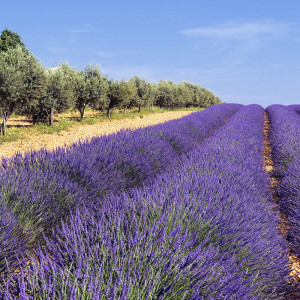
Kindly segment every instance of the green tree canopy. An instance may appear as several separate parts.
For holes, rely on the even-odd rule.
[[[180,107],[186,107],[193,106],[193,101],[194,93],[193,89],[192,84],[191,84],[187,82],[177,83],[177,106]]]
[[[69,109],[74,107],[75,103],[75,90],[77,71],[75,68],[71,68],[67,62],[66,62],[62,64],[60,64],[57,68],[58,72],[61,74],[61,87],[60,91],[59,96],[57,100],[55,108],[59,114],[60,113],[63,112]]]
[[[130,80],[131,81],[127,81],[123,79],[119,81],[117,90],[117,94],[119,101],[119,105],[126,111],[127,108],[130,107],[133,102],[133,100],[136,95],[136,87],[134,82]]]
[[[136,94],[134,98],[134,105],[138,107],[139,110],[138,110],[140,113],[142,107],[148,104],[150,91],[151,87],[150,88],[150,83],[149,83],[144,79],[142,79],[137,75],[133,77],[135,78],[130,79],[134,82],[136,89]]]
[[[158,97],[156,103],[161,107],[173,108],[177,106],[176,104],[177,102],[177,88],[176,84],[172,81],[160,81],[158,85]]]
[[[4,31],[2,31],[0,38],[0,52],[4,52],[8,51],[9,48],[15,48],[18,46],[20,46],[25,53],[29,54],[29,52],[26,48],[24,43],[23,43],[19,34],[11,31],[10,30],[6,28]]]
[[[135,106],[140,110],[145,106],[153,108],[154,104],[167,108],[196,106],[197,107],[205,107],[222,102],[212,92],[196,84],[187,82],[175,83],[171,81],[161,81],[157,83],[150,83],[136,75],[128,81],[124,80],[117,81],[107,78],[102,72],[99,66],[92,64],[87,65],[84,70],[79,72],[65,63],[61,64],[49,71],[42,67],[32,54],[27,50],[18,33],[13,32],[6,28],[1,34],[0,39],[0,100],[3,122],[2,133],[5,133],[5,123],[11,114],[15,110],[31,115],[34,122],[45,120],[49,119],[50,125],[53,123],[53,111],[62,112],[71,108],[79,110],[81,119],[83,119],[86,106],[99,110],[107,109],[107,115],[110,116],[114,107],[126,109]]]
[[[77,71],[69,66],[67,62],[62,64],[55,67],[45,70],[46,76],[46,81],[44,93],[40,97],[37,101],[31,101],[27,107],[25,108],[24,112],[32,116],[33,123],[36,123],[40,121],[44,121],[48,120],[50,126],[53,125],[53,115],[55,111],[60,113],[74,107],[75,87],[75,79]]]
[[[109,87],[107,97],[108,95],[109,103],[109,104],[107,108],[107,117],[110,117],[112,112],[113,108],[118,105],[119,102],[117,90],[118,86],[118,82],[112,79],[109,79],[108,82]]]
[[[88,106],[95,107],[99,107],[106,108],[109,103],[107,96],[108,90],[108,85],[107,81],[104,77],[99,66],[93,64],[89,64],[84,70],[78,73],[76,77],[75,92],[75,107],[79,110],[80,114],[80,118],[83,119],[84,115],[85,108]]]
[[[147,104],[153,111],[153,107],[157,100],[159,91],[158,90],[158,84],[155,82],[151,83],[149,83],[149,93],[147,103]]]
[[[43,94],[45,88],[46,78],[44,69],[32,54],[25,53],[21,47],[17,46],[16,48],[10,48],[5,52],[1,53],[0,58],[0,107],[2,111],[2,134],[5,135],[6,122],[13,112],[17,109],[21,110],[21,108],[26,106],[30,102],[38,100]]]

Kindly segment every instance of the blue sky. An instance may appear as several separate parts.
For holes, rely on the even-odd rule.
[[[100,65],[104,73],[115,79],[128,79],[136,74],[150,81],[171,80],[178,82],[186,80],[198,84],[211,90],[224,101],[246,104],[255,103],[265,106],[276,103],[288,105],[300,102],[300,0],[228,0],[142,1],[94,1],[89,0],[83,1],[50,1],[12,0],[1,3],[0,31],[7,28],[20,34],[28,49],[47,67],[55,66],[59,61],[68,61],[71,66],[82,69],[91,61]]]

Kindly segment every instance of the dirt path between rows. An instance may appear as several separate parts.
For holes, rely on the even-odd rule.
[[[165,122],[170,120],[177,119],[192,113],[191,111],[171,111],[169,112],[158,113],[150,115],[144,115],[142,119],[138,116],[134,118],[130,118],[115,120],[109,120],[90,125],[83,125],[71,128],[69,130],[51,134],[33,135],[28,135],[25,139],[12,142],[8,142],[0,145],[0,157],[11,157],[17,152],[23,153],[32,150],[38,150],[41,148],[45,148],[49,150],[52,150],[60,146],[62,147],[65,145],[67,146],[81,139],[85,140],[85,139],[113,133],[121,130],[122,129],[132,128],[134,129],[153,125]]]
[[[269,141],[269,136],[270,124],[269,119],[266,112],[264,114],[264,168],[270,179],[270,188],[275,209],[277,209],[278,205],[278,201],[280,201],[278,197],[277,192],[279,181],[272,173],[274,169],[274,162],[272,158],[270,142]],[[289,251],[288,255],[290,263],[290,271],[289,275],[291,276],[291,281],[294,281],[295,284],[300,281],[300,261]],[[280,221],[279,228],[282,235],[286,238],[287,234],[287,230],[289,226],[288,221],[288,217],[279,211],[278,211]],[[300,295],[298,294],[296,295],[291,295],[290,299],[299,299]]]

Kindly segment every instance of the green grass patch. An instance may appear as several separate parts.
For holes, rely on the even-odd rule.
[[[93,125],[97,123],[97,119],[89,117],[85,118],[81,121],[81,124]]]
[[[17,118],[21,116],[15,113],[14,113],[9,117],[12,118]]]
[[[76,121],[64,118],[63,118],[61,119],[60,119],[56,122],[54,122],[53,126],[49,126],[48,124],[43,124],[43,123],[35,125],[34,128],[38,133],[43,134],[51,134],[62,131],[63,130],[67,130],[72,126],[76,124]]]
[[[116,119],[133,118],[138,117],[142,118],[146,115],[149,115],[157,113],[162,113],[170,111],[201,111],[205,109],[203,108],[196,107],[182,108],[162,108],[155,106],[154,105],[153,109],[146,107],[141,109],[141,112],[138,111],[138,108],[127,109],[125,113],[124,110],[117,109],[113,110],[113,112],[110,119]],[[99,112],[99,114],[94,118],[107,120],[106,112]]]
[[[23,134],[23,128],[7,128],[6,131],[6,135],[4,136],[0,135],[0,145],[5,143],[8,142],[12,142],[17,140],[24,139],[25,138]]]

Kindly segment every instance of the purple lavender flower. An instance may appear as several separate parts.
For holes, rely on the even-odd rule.
[[[71,212],[69,220],[64,221],[53,230],[52,237],[44,236],[44,246],[39,248],[32,259],[34,263],[26,268],[27,278],[27,294],[33,294],[37,297],[44,295],[90,299],[112,298],[117,299],[206,299],[283,299],[288,291],[287,279],[288,269],[288,261],[285,255],[286,243],[276,228],[279,221],[272,208],[267,177],[263,168],[263,108],[257,105],[251,105],[241,109],[223,126],[201,144],[192,148],[174,164],[159,174],[152,181],[143,181],[143,185],[125,190],[121,193],[109,193]],[[11,279],[11,286],[16,292],[20,282]]]

